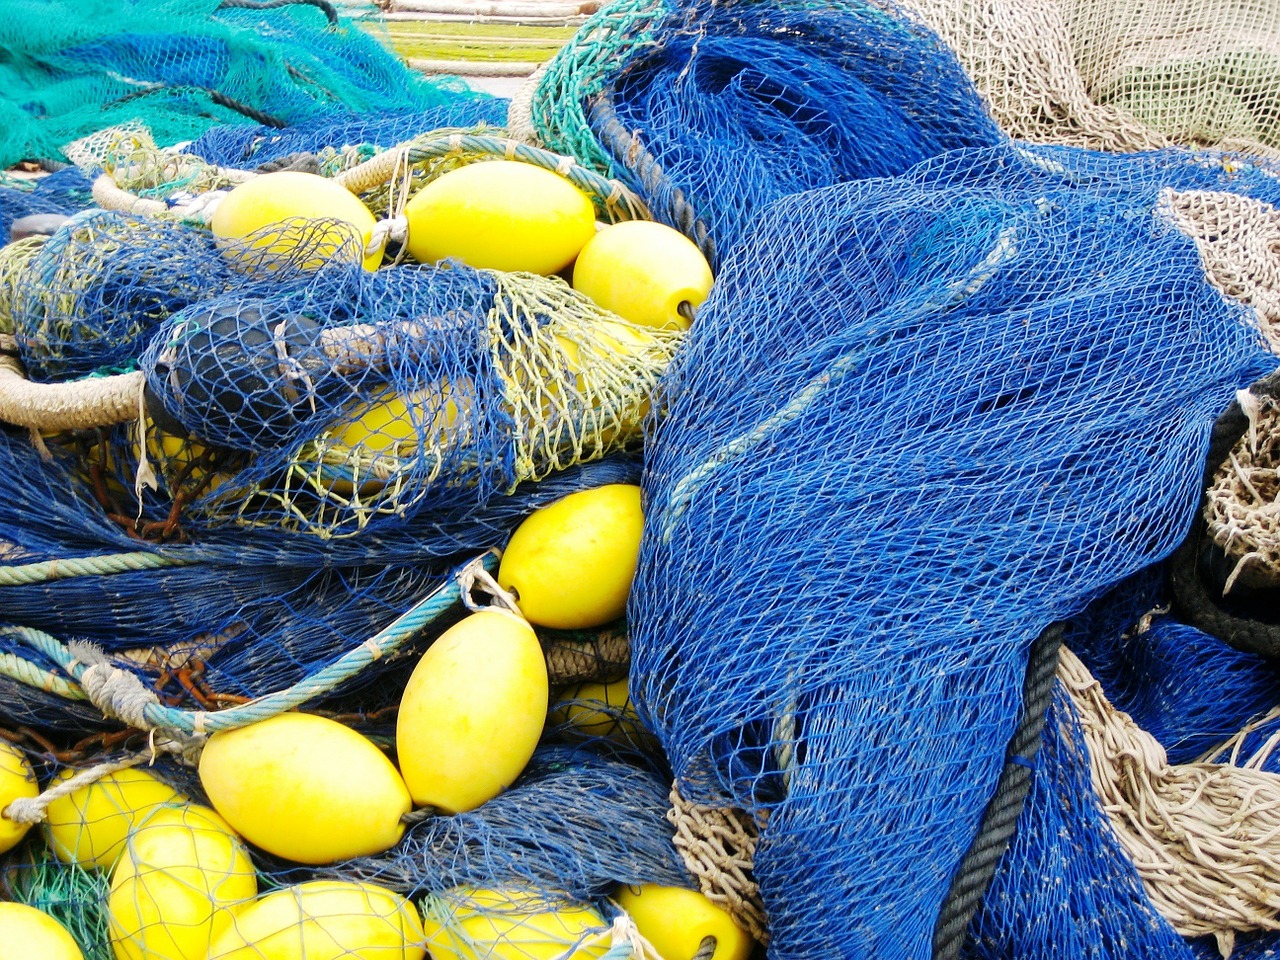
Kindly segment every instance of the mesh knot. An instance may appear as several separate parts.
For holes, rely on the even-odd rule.
[[[666,816],[676,831],[673,843],[691,874],[697,879],[701,891],[708,899],[727,910],[736,921],[763,945],[768,943],[767,917],[752,870],[759,829],[755,821],[746,812],[736,808],[714,807],[687,801],[680,795],[678,781],[673,783],[669,798],[672,805]]]

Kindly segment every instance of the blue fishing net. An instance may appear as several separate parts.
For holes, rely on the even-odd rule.
[[[320,116],[308,122],[280,129],[265,126],[225,125],[214,127],[184,148],[185,152],[222,166],[250,169],[302,154],[322,154],[326,149],[372,155],[374,148],[386,149],[427,132],[445,128],[469,128],[484,125],[501,128],[505,123],[509,103],[503,98],[478,96],[474,97],[461,96],[428,110],[401,112],[342,113]]]
[[[1237,390],[1275,367],[1249,314],[1207,285],[1194,245],[1157,213],[1158,189],[1141,171],[1125,177],[1122,161],[1080,154],[1069,170],[1012,147],[950,153],[901,177],[812,190],[775,203],[726,265],[663,389],[667,418],[656,425],[648,450],[646,531],[633,599],[633,695],[694,798],[770,813],[754,861],[778,958],[825,955],[833,943],[849,954],[927,956],[935,919],[996,780],[1014,726],[1029,644],[1051,623],[1068,619],[1116,583],[1166,557],[1182,538],[1196,506],[1210,426]]]
[[[69,215],[92,206],[91,183],[77,168],[69,167],[55,173],[18,185],[0,186],[0,247],[9,242],[10,230],[14,220],[35,214],[52,214]]]
[[[548,743],[540,747],[517,781],[507,790],[473,810],[450,816],[434,816],[410,825],[400,842],[385,853],[347,861],[315,871],[263,857],[266,869],[293,882],[320,876],[371,882],[411,895],[444,892],[455,887],[529,887],[585,900],[608,896],[618,884],[654,883],[687,887],[693,885],[672,843],[673,829],[666,820],[668,784],[648,770],[583,749]]]

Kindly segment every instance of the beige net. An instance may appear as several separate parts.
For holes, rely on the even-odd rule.
[[[1169,764],[1161,744],[1108,701],[1099,684],[1074,654],[1063,648],[1058,675],[1073,700],[1090,757],[1092,782],[1116,835],[1133,862],[1154,905],[1182,936],[1215,936],[1224,957],[1230,954],[1236,931],[1280,930],[1280,776],[1249,768],[1216,763]]]
[[[1156,149],[1173,144],[1238,151],[1280,158],[1280,4],[1267,0],[906,0],[952,47],[987,101],[997,122],[1014,138],[1119,151]]]
[[[1204,513],[1209,535],[1235,565],[1224,587],[1228,593],[1237,583],[1250,587],[1280,586],[1280,412],[1275,401],[1250,395],[1243,407],[1250,415],[1250,426],[1215,474],[1208,491]]]

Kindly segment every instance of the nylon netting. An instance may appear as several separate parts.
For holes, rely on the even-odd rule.
[[[6,167],[23,158],[62,158],[64,144],[117,123],[142,119],[163,146],[194,139],[217,124],[295,124],[341,111],[351,115],[399,110],[434,110],[449,102],[494,100],[472,91],[459,80],[429,80],[407,68],[374,38],[348,19],[331,23],[322,8],[302,2],[251,9],[214,0],[111,3],[101,0],[90,3],[13,1],[7,5],[0,43],[11,54],[0,68],[0,128],[5,131],[0,161]]]
[[[953,48],[1004,129],[1017,138],[1121,151],[1153,149],[1172,144],[1243,151],[1274,157],[1280,149],[1280,9],[1264,0],[1141,0],[1026,0],[981,4],[942,0],[906,0]]]
[[[1235,391],[1275,366],[1250,315],[1208,287],[1195,246],[1159,213],[1156,190],[1116,161],[1096,157],[1071,172],[1011,148],[949,154],[902,177],[810,191],[775,203],[729,261],[664,389],[668,417],[654,431],[647,474],[648,522],[633,607],[633,686],[641,708],[696,798],[769,814],[754,861],[777,957],[814,957],[835,944],[850,954],[927,955],[934,919],[1003,762],[1030,640],[1122,578],[1165,557],[1180,540],[1196,505],[1208,428]],[[876,911],[830,911],[822,898],[832,888]],[[1102,957],[1131,932],[1081,934]],[[1080,177],[1091,162],[1114,176]]]

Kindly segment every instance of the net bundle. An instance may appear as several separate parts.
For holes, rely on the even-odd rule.
[[[857,179],[900,174],[915,163],[948,150],[995,144],[1000,135],[972,84],[949,49],[927,27],[882,4],[858,1],[834,4],[621,3],[602,9],[550,63],[531,94],[529,132],[552,149],[570,152],[623,178],[647,199],[658,218],[689,233],[694,216],[702,220],[717,249],[727,250],[753,228],[758,211],[769,201],[797,191]]]
[[[1280,150],[1280,11],[1273,4],[1232,0],[1165,0],[1134,2],[1123,0],[1022,0],[982,5],[953,0],[909,0],[904,4],[923,18],[954,50],[1004,130],[1016,138],[1120,151],[1153,150],[1171,145],[1239,151],[1275,158]]]
[[[1210,287],[1196,247],[1161,204],[1160,184],[1201,176],[1210,164],[1004,148],[948,153],[901,176],[815,190],[775,202],[727,263],[663,389],[669,416],[657,425],[648,450],[646,535],[633,603],[633,688],[642,716],[662,739],[682,787],[698,801],[741,808],[763,820],[753,868],[769,918],[771,956],[809,957],[830,951],[920,956],[955,945],[944,930],[984,819],[1011,769],[1035,768],[1019,832],[1036,810],[1021,860],[1002,863],[990,911],[1007,911],[999,937],[976,937],[972,949],[1031,956],[1165,956],[1180,940],[1143,891],[1086,797],[1087,751],[1058,706],[1051,709],[1040,741],[1026,738],[1019,696],[1046,634],[1126,577],[1162,561],[1177,547],[1197,507],[1206,446],[1214,420],[1238,390],[1275,368],[1253,314]],[[1046,863],[1071,861],[1051,921],[1026,905]],[[1127,880],[1099,887],[1102,861]],[[1071,819],[1071,831],[1052,831],[1054,816]],[[833,891],[853,909],[831,910]],[[1252,186],[1273,190],[1262,170]]]
[[[0,70],[0,88],[6,92],[0,110],[5,132],[0,162],[3,167],[25,158],[62,158],[64,144],[120,122],[142,120],[164,146],[191,140],[218,124],[265,124],[278,128],[326,116],[440,109],[446,102],[493,101],[485,94],[471,93],[461,81],[429,80],[409,70],[375,39],[325,3],[271,3],[168,0],[162,3],[17,2],[9,6],[0,44],[13,53]]]

